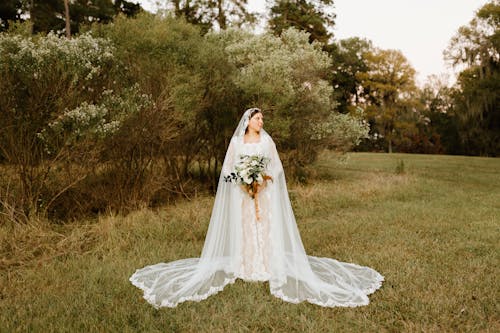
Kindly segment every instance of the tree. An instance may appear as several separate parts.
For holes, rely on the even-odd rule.
[[[21,0],[3,0],[0,4],[0,31],[5,30],[9,28],[9,21],[17,21],[21,20],[21,17],[23,4]]]
[[[453,113],[453,108],[455,89],[448,86],[448,78],[444,76],[431,75],[419,93],[421,103],[424,108],[424,114],[430,121],[429,126],[432,132],[431,137],[438,137],[440,143],[443,147],[444,152],[448,154],[463,154],[463,148],[459,137],[457,120]]]
[[[130,1],[122,0],[114,0],[114,5],[116,14],[117,13],[123,13],[125,16],[130,17],[134,17],[138,14],[143,10],[139,3],[135,3]]]
[[[285,30],[292,27],[308,32],[310,41],[318,41],[326,44],[332,36],[331,29],[333,28],[336,15],[328,11],[328,6],[333,6],[333,0],[276,0],[270,10],[270,14],[269,27],[275,34],[279,35]]]
[[[95,22],[104,23],[108,23],[112,21],[117,12],[112,0],[73,0],[71,8],[72,19],[77,26],[77,30],[80,25],[90,24]]]
[[[388,153],[392,152],[393,141],[398,130],[402,129],[408,123],[400,121],[404,119],[403,114],[408,111],[412,112],[411,101],[416,91],[415,78],[415,71],[411,66],[403,54],[398,50],[389,50],[375,49],[371,52],[366,53],[366,61],[368,68],[368,72],[362,72],[357,74],[357,78],[361,81],[366,106],[366,110],[371,122],[375,125],[374,129],[378,130],[388,144]]]
[[[64,2],[59,0],[33,0],[28,3],[28,7],[30,19],[33,23],[33,33],[55,31],[63,31],[65,25],[64,16],[65,18]],[[76,26],[73,30],[77,31]]]
[[[109,75],[113,65],[112,47],[110,42],[84,35],[71,41],[51,34],[38,38],[29,38],[7,34],[0,34],[0,123],[0,149],[7,163],[13,166],[18,178],[17,186],[19,198],[16,205],[25,216],[47,210],[55,198],[85,176],[81,169],[83,165],[92,162],[93,148],[98,145],[95,138],[113,129],[112,118],[113,108],[101,103],[107,97],[103,93],[104,87],[112,81]],[[61,167],[67,162],[70,175],[65,181],[55,185],[56,190],[51,195],[47,194],[53,170]],[[122,108],[116,107],[116,113],[123,113]]]
[[[65,24],[66,37],[69,38],[71,37],[70,17],[69,4],[69,0],[64,0],[65,14],[65,20],[66,26]]]
[[[240,27],[245,24],[253,25],[256,21],[256,14],[249,12],[247,8],[247,0],[197,0],[193,1],[189,0],[170,0],[174,12],[177,17],[184,17],[187,22],[201,26],[202,33],[207,33],[211,28],[221,29],[225,29],[231,26],[235,26]]]
[[[355,109],[361,103],[362,93],[362,85],[360,79],[360,73],[366,73],[369,69],[365,55],[373,49],[372,42],[366,39],[362,39],[357,37],[353,37],[339,41],[330,45],[329,52],[332,57],[334,66],[332,66],[331,75],[332,86],[334,87],[334,97],[338,103],[337,109],[342,113],[347,113]]]
[[[454,96],[454,113],[459,123],[459,131],[467,154],[476,154],[497,156],[500,152],[500,28],[500,1],[494,0],[483,6],[469,24],[460,28],[457,34],[451,39],[450,44],[444,53],[445,58],[455,67],[464,68],[458,76],[457,85]]]
[[[67,36],[73,32],[78,33],[81,25],[97,22],[109,23],[117,14],[122,13],[129,17],[134,16],[142,10],[139,4],[124,0],[16,0],[2,0],[5,2],[0,3],[0,31],[8,28],[8,20],[23,21],[27,16],[32,23],[32,33],[47,32],[52,31],[61,32],[65,29]]]

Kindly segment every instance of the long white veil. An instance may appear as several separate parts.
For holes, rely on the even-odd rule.
[[[368,295],[380,287],[383,280],[382,276],[371,268],[343,262],[328,258],[322,258],[306,255],[297,227],[296,222],[288,195],[283,168],[273,140],[263,128],[260,133],[260,143],[265,155],[270,158],[269,172],[274,180],[268,184],[270,214],[271,218],[269,235],[270,247],[269,255],[270,290],[272,294],[286,301],[295,303],[306,301],[323,306],[357,306],[369,304]],[[205,242],[200,258],[191,258],[147,266],[136,271],[130,278],[131,282],[144,291],[144,298],[155,307],[174,307],[184,301],[190,300],[199,301],[222,290],[224,286],[235,281],[239,276],[242,258],[242,212],[241,205],[242,191],[236,184],[224,181],[224,176],[234,170],[234,164],[243,144],[243,137],[253,108],[245,111],[231,139],[223,164]]]

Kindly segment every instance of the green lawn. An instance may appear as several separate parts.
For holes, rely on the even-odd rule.
[[[43,222],[21,227],[0,226],[0,332],[167,332],[171,331],[250,332],[396,332],[407,331],[430,332],[499,332],[500,326],[500,159],[453,156],[357,153],[350,154],[347,164],[340,164],[330,155],[323,156],[314,168],[315,180],[308,185],[290,185],[289,190],[304,244],[309,254],[329,257],[372,267],[384,275],[386,280],[381,289],[370,296],[371,302],[368,306],[355,308],[325,308],[305,303],[297,305],[286,303],[270,295],[267,283],[246,283],[239,281],[203,302],[187,302],[174,309],[155,309],[143,300],[141,291],[130,284],[128,278],[135,270],[145,265],[200,255],[213,198],[203,196],[155,211],[144,210],[125,216],[103,216],[97,221],[87,221],[54,227]]]

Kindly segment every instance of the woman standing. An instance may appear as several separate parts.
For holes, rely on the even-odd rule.
[[[270,291],[273,295],[285,301],[295,303],[306,301],[325,307],[365,305],[369,303],[368,295],[380,287],[384,277],[371,268],[338,261],[334,259],[308,256],[304,250],[288,195],[283,168],[274,142],[263,128],[263,115],[260,109],[254,108],[245,111],[230,142],[223,164],[209,226],[201,257],[185,259],[148,266],[138,270],[130,277],[130,281],[144,291],[144,298],[155,307],[173,307],[186,300],[200,301],[218,292],[238,278],[248,281],[269,281]],[[250,169],[255,171],[258,166],[265,166],[263,172],[250,175]],[[239,186],[230,180],[239,180]]]

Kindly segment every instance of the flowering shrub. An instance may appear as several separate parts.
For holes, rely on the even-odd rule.
[[[16,199],[25,214],[44,208],[62,216],[77,205],[84,211],[102,211],[112,207],[120,209],[160,200],[171,193],[188,194],[184,185],[195,177],[216,189],[218,172],[236,121],[246,107],[257,106],[263,109],[266,119],[266,127],[278,145],[288,172],[295,176],[301,168],[313,162],[320,150],[327,147],[345,150],[356,144],[365,133],[367,124],[361,123],[358,116],[341,115],[336,112],[332,85],[326,80],[332,61],[319,44],[309,44],[309,34],[292,29],[283,32],[279,37],[269,34],[253,35],[241,30],[214,32],[202,36],[194,26],[180,20],[143,13],[134,19],[117,18],[112,25],[94,26],[92,34],[88,33],[68,39],[51,34],[40,36],[0,35],[0,160],[17,169],[20,198]]]
[[[44,143],[46,152],[50,154],[58,149],[58,144],[64,146],[70,146],[75,145],[82,141],[87,140],[96,142],[114,134],[119,130],[124,121],[140,112],[140,110],[151,106],[152,102],[149,95],[141,94],[137,85],[127,90],[121,95],[116,95],[110,90],[104,91],[102,104],[98,105],[85,102],[75,108],[70,110],[66,110],[39,132],[37,135]]]
[[[236,86],[241,89],[252,104],[261,107],[266,115],[266,128],[278,142],[285,156],[285,163],[292,167],[291,173],[314,161],[319,151],[324,148],[346,151],[359,143],[361,139],[367,135],[368,124],[362,120],[364,112],[359,112],[355,115],[341,114],[336,111],[336,103],[332,97],[334,89],[326,79],[332,60],[319,43],[309,43],[309,34],[290,28],[282,33],[279,37],[270,34],[254,35],[237,30],[230,30],[216,35],[225,42],[225,50],[231,63],[236,67],[237,73],[232,78]]]
[[[288,29],[279,37],[270,34],[256,35],[247,34],[240,31],[228,31],[224,37],[229,41],[226,50],[230,59],[238,69],[238,74],[234,79],[236,84],[241,88],[263,108],[271,107],[285,113],[287,109],[293,108],[307,94],[311,104],[315,105],[315,113],[332,109],[332,104],[329,98],[332,92],[332,88],[322,77],[330,64],[330,59],[327,54],[321,50],[321,45],[317,43],[309,44],[308,34],[294,29]]]
[[[83,120],[82,115],[88,113],[91,119],[106,111],[97,105],[102,94],[110,80],[110,74],[113,64],[113,48],[109,41],[92,37],[89,33],[72,39],[61,38],[51,33],[44,37],[25,37],[17,35],[0,34],[0,74],[2,78],[0,85],[0,127],[7,127],[13,131],[3,132],[7,135],[41,138],[37,134],[50,124],[55,127],[58,119],[63,117]],[[100,126],[98,122],[89,121],[81,126]],[[16,147],[4,147],[8,152]],[[74,127],[76,132],[83,130]]]
[[[65,70],[67,76],[71,77],[70,83],[74,86],[92,80],[103,73],[113,59],[113,48],[109,41],[92,37],[90,34],[84,34],[72,39],[68,39],[49,33],[46,37],[28,38],[18,35],[0,34],[0,68],[4,71],[8,71],[21,79],[24,84],[29,85],[28,78],[38,82],[51,77],[51,72],[57,68]]]
[[[75,185],[78,180],[84,179],[87,173],[92,171],[102,146],[102,139],[113,135],[128,118],[151,104],[149,96],[141,94],[138,87],[125,88],[116,82],[118,75],[116,70],[117,66],[113,54],[115,50],[110,41],[87,34],[70,39],[50,34],[46,36],[26,37],[18,35],[0,34],[0,122],[0,150],[5,161],[17,169],[20,188],[16,190],[21,197],[17,200],[23,213],[27,216],[48,208],[55,198]],[[56,177],[54,171],[66,164],[66,178],[50,182]],[[69,174],[73,168],[76,175]]]

